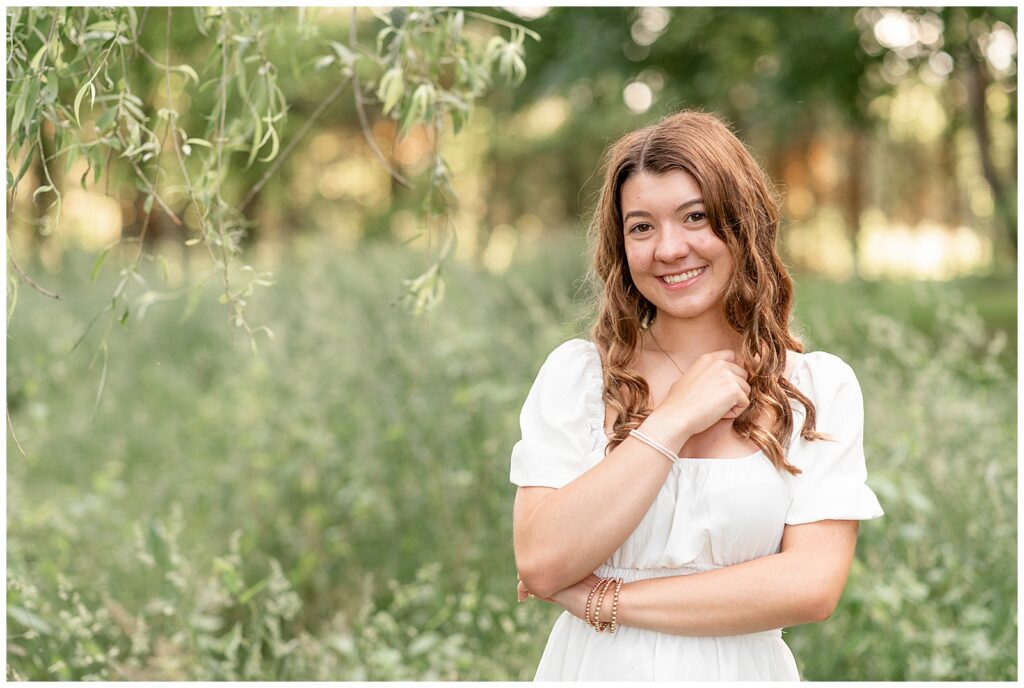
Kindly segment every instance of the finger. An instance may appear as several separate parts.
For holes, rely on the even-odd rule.
[[[734,419],[738,417],[743,411],[747,407],[738,405],[730,409],[727,413],[723,415],[723,419]]]
[[[743,367],[736,363],[726,362],[726,365],[729,371],[733,373],[737,377],[744,380],[748,379],[749,375],[748,371]]]

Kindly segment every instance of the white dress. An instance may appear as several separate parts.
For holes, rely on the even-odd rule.
[[[884,514],[867,482],[863,446],[863,398],[855,373],[840,357],[819,350],[802,355],[790,379],[816,405],[816,429],[839,440],[807,442],[798,436],[805,415],[801,403],[791,400],[795,429],[787,461],[804,471],[798,477],[776,469],[762,452],[739,458],[692,458],[676,462],[643,520],[595,574],[622,578],[627,582],[657,577],[685,575],[739,563],[779,552],[784,526],[826,519],[874,520]],[[681,636],[620,625],[615,635],[598,632],[567,611],[554,624],[534,680],[800,680],[796,662],[779,629],[741,635],[714,637]],[[515,444],[511,457],[511,482],[519,486],[562,487],[602,461],[605,446],[602,368],[595,343],[575,338],[554,349],[541,368],[521,412],[522,439]]]

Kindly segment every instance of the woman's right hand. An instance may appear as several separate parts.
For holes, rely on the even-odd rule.
[[[655,411],[676,418],[684,418],[687,434],[698,434],[723,419],[737,418],[749,404],[750,386],[747,381],[747,371],[736,363],[736,354],[731,350],[720,350],[701,355],[670,388],[666,397]]]

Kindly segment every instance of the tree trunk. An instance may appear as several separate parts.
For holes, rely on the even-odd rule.
[[[951,229],[958,227],[964,222],[964,217],[961,191],[958,176],[958,166],[956,144],[956,136],[960,123],[955,107],[951,107],[949,121],[943,133],[940,145],[940,166],[944,196],[942,220]]]
[[[859,262],[859,246],[860,220],[864,203],[864,190],[863,185],[866,150],[869,140],[860,125],[855,124],[851,127],[848,138],[846,191],[843,203],[848,237],[850,241],[854,276],[860,277]]]
[[[1016,212],[1012,205],[993,162],[990,150],[991,141],[988,125],[988,115],[985,94],[989,81],[984,65],[969,50],[963,49],[962,56],[966,69],[968,100],[968,104],[982,168],[982,172],[992,191],[997,219],[1003,226],[1012,249],[1013,260],[1016,262],[1017,244]]]

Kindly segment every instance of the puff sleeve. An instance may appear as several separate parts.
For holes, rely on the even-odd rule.
[[[791,502],[784,522],[793,525],[828,519],[869,520],[885,515],[875,494],[866,484],[867,472],[863,447],[864,415],[863,397],[859,383],[852,368],[840,358],[827,352],[813,352],[805,355],[805,364],[794,381],[801,391],[811,399],[816,408],[816,430],[826,433],[836,441],[821,440],[807,441],[799,436],[805,417],[803,405],[794,400],[794,434],[788,457],[790,463],[803,471],[799,476],[789,475]]]
[[[541,486],[561,488],[597,464],[604,454],[602,441],[604,406],[602,398],[602,378],[599,355],[594,344],[583,339],[573,339],[562,344],[551,353],[541,367],[522,408],[520,416],[521,438],[512,448],[510,481],[519,486]]]

